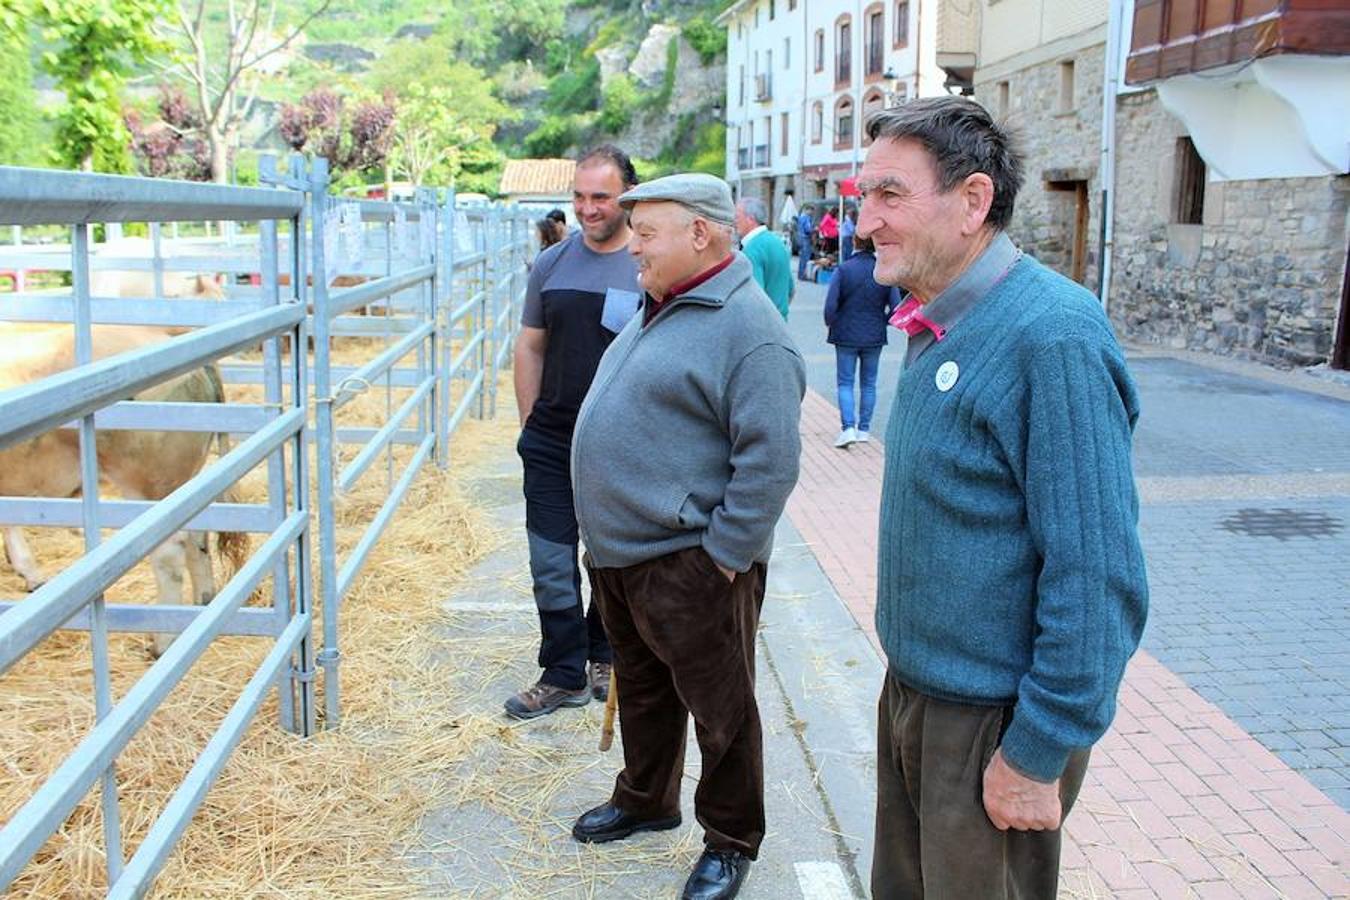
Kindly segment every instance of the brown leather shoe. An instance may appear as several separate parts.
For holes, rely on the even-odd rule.
[[[530,719],[551,713],[562,707],[581,707],[587,705],[591,698],[591,690],[589,686],[574,691],[541,682],[534,685],[508,698],[504,705],[507,715],[517,719]]]

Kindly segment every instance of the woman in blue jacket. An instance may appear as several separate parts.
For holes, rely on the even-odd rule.
[[[896,288],[878,284],[874,279],[875,258],[872,241],[854,236],[854,253],[839,267],[830,283],[824,310],[824,320],[828,330],[828,341],[836,349],[838,402],[841,416],[841,431],[833,446],[844,448],[855,442],[870,441],[871,418],[876,405],[876,385],[880,355],[887,342],[887,319],[901,299]],[[856,372],[860,381],[860,406],[855,417],[854,386]]]

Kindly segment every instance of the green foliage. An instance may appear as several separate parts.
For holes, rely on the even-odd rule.
[[[0,24],[0,165],[34,165],[41,161],[38,149],[41,145],[40,120],[32,84],[33,73],[26,36],[17,30],[6,36],[6,28]]]
[[[544,102],[544,107],[547,112],[556,115],[585,112],[596,109],[599,105],[601,96],[600,89],[601,80],[599,63],[592,58],[579,68],[555,77],[550,85],[548,95]]]
[[[561,157],[578,142],[578,131],[576,119],[571,116],[549,116],[543,120],[533,132],[525,138],[524,144],[527,156],[534,158],[556,158]]]
[[[43,66],[66,94],[66,102],[57,115],[55,158],[68,167],[91,167],[98,171],[127,172],[132,168],[129,148],[130,135],[123,121],[120,93],[125,77],[156,54],[168,49],[152,30],[157,17],[166,12],[164,0],[37,0],[32,13],[51,49],[43,53]]]
[[[616,134],[628,126],[639,103],[639,92],[632,79],[627,74],[621,73],[613,76],[604,88],[600,113],[598,119],[599,126],[606,132]]]
[[[460,175],[483,176],[500,167],[504,155],[491,142],[499,123],[513,121],[519,114],[492,95],[490,82],[473,66],[454,62],[437,81],[412,81],[404,84],[397,97],[398,107],[391,164],[394,170],[414,183],[459,184]]]
[[[683,36],[698,53],[704,66],[710,65],[720,56],[725,54],[727,43],[727,29],[714,24],[704,17],[700,16],[685,23],[682,29]]]
[[[583,55],[590,59],[596,52],[618,42],[625,37],[627,28],[624,18],[616,17],[608,20],[601,26],[596,35],[583,51]]]

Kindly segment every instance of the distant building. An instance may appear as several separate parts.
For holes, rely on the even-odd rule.
[[[727,74],[727,176],[740,195],[763,197],[776,220],[786,188],[794,189],[799,202],[838,196],[838,183],[856,172],[865,154],[864,122],[867,113],[917,97],[970,89],[975,57],[976,19],[972,2],[944,0],[889,0],[865,3],[858,0],[738,0],[716,20],[728,29]]]
[[[526,207],[542,209],[546,211],[555,207],[570,211],[576,162],[569,159],[517,159],[507,161],[500,180],[498,192],[504,200]]]

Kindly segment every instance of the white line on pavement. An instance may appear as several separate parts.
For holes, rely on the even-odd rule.
[[[811,862],[798,862],[794,865],[803,900],[851,900],[852,894],[842,871],[837,863],[831,862],[815,861]]]

